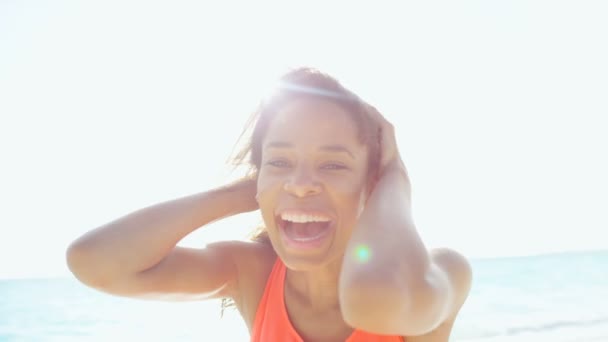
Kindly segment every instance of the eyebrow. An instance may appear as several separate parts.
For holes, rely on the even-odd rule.
[[[331,144],[329,145],[324,145],[319,147],[319,150],[335,153],[344,153],[348,155],[353,159],[356,159],[353,153],[349,149],[342,145],[338,144]],[[274,141],[266,144],[265,148],[276,148],[278,149],[293,148],[293,144],[287,142],[281,141]]]

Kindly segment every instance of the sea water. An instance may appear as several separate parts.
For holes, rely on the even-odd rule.
[[[451,341],[480,342],[525,341],[546,342],[608,342],[608,250],[523,257],[472,260],[474,272],[474,282],[471,293],[454,326]],[[220,301],[190,302],[155,302],[115,297],[101,293],[86,287],[72,278],[26,279],[0,280],[0,342],[11,341],[117,341],[140,340],[167,341],[248,341],[248,332],[237,312],[229,309],[220,319]]]

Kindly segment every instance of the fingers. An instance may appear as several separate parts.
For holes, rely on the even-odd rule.
[[[389,165],[395,164],[395,163],[404,167],[397,147],[395,131],[394,125],[387,120],[376,108],[371,105],[367,104],[367,109],[372,119],[378,123],[379,134],[378,136],[380,147],[380,173],[383,174],[386,169],[392,167]]]
[[[368,104],[367,103],[368,110],[371,116],[379,125],[380,134],[379,135],[381,145],[387,146],[385,144],[390,144],[394,138],[394,126],[374,107]]]

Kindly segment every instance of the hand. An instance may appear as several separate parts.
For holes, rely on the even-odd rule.
[[[373,119],[377,122],[379,127],[380,159],[377,183],[389,174],[395,175],[403,181],[404,181],[404,188],[410,200],[411,198],[411,185],[408,173],[400,155],[397,145],[394,126],[374,107],[368,104],[368,109]]]
[[[394,126],[374,107],[368,104],[368,110],[372,117],[379,125],[380,149],[379,178],[381,177],[390,169],[395,169],[393,168],[401,169],[407,174],[405,166],[401,158],[396,141]]]
[[[259,207],[256,194],[257,192],[257,177],[253,176],[247,176],[225,186],[224,187],[227,191],[238,194],[237,201],[233,204],[238,208],[238,212],[248,212],[257,210]]]

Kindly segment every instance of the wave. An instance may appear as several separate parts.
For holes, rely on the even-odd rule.
[[[500,331],[486,331],[480,334],[476,334],[473,336],[467,337],[476,339],[483,338],[508,337],[517,335],[535,333],[535,334],[542,333],[552,332],[556,330],[567,328],[587,328],[597,326],[606,325],[606,329],[608,333],[608,317],[584,320],[563,320],[550,322],[536,325],[520,326],[508,327]]]

